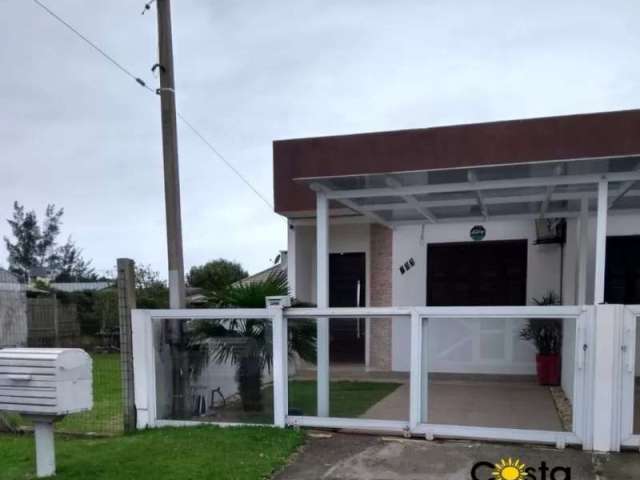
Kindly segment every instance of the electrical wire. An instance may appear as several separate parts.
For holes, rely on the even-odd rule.
[[[148,87],[144,81],[135,75],[97,45],[80,32],[74,27],[54,12],[44,4],[38,0],[33,0],[33,2],[39,6],[51,16],[91,47],[122,72],[136,81],[141,86],[152,92],[154,92],[153,88]]]
[[[273,209],[273,205],[229,162],[202,134],[178,111],[177,115],[192,132],[224,163],[270,208]]]
[[[155,90],[147,85],[146,82],[134,74],[96,44],[39,0],[33,0],[34,3],[96,51],[99,54],[123,73],[131,78],[142,87],[148,91],[155,94],[160,94],[159,89]],[[270,201],[254,187],[248,179],[209,142],[205,136],[190,122],[185,117],[179,110],[176,115],[231,171],[265,203],[270,209],[274,208]],[[153,2],[153,0],[145,4],[145,11]]]

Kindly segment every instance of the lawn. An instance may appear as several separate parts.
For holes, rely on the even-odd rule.
[[[288,429],[247,427],[223,428],[208,426],[193,428],[173,428],[150,430],[134,434],[109,438],[89,439],[57,437],[57,480],[78,480],[82,479],[103,480],[129,479],[180,480],[210,479],[257,480],[267,478],[285,463],[290,454],[302,443],[303,433]],[[0,435],[0,480],[27,480],[35,477],[33,438],[29,435]]]
[[[346,381],[335,381],[330,383],[330,417],[346,417],[355,418],[361,416],[372,406],[390,394],[399,387],[400,383]],[[303,415],[316,416],[316,403],[317,397],[315,381],[290,381],[289,386],[289,410],[296,409]]]
[[[120,357],[120,353],[110,353],[106,354],[92,354],[93,366],[93,409],[86,412],[66,416],[63,420],[56,424],[56,430],[62,432],[81,433],[116,434],[123,432],[122,397]],[[16,415],[11,417],[20,425],[30,425],[30,422]]]
[[[79,433],[122,434],[123,428],[120,365],[120,356],[117,352],[110,354],[93,354],[93,379],[94,405],[91,411],[70,415],[55,425],[58,432]],[[330,385],[330,415],[336,417],[359,417],[375,404],[398,388],[400,383],[376,382],[333,381]],[[273,413],[272,386],[264,388],[264,411],[252,413],[242,411],[238,402],[234,402],[219,411],[219,416],[210,420],[221,421],[273,424]],[[316,415],[316,382],[312,380],[290,380],[289,385],[289,407],[292,414]],[[31,424],[18,416],[12,416],[19,425]]]
[[[337,417],[357,418],[363,414],[372,406],[387,396],[399,387],[401,383],[346,381],[335,381],[330,383],[330,416]],[[273,424],[273,396],[272,385],[263,389],[263,410],[259,412],[251,412],[243,411],[239,401],[227,403],[226,407],[217,409],[217,416],[207,419],[211,421],[228,422],[241,422],[253,424]],[[316,406],[317,396],[316,381],[310,380],[291,380],[288,385],[289,397],[289,411],[291,415],[298,415],[315,416],[317,411]]]
[[[59,431],[79,432],[83,433],[87,432],[106,433],[118,433],[123,431],[122,396],[120,353],[110,353],[108,354],[93,354],[93,395],[94,405],[91,411],[70,415],[64,418],[56,427]]]

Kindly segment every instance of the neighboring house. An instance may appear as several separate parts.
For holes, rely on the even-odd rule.
[[[185,295],[186,293],[186,305],[194,307],[203,307],[207,306],[209,302],[209,298],[205,294],[203,289],[198,287],[192,287],[186,286]]]
[[[91,282],[50,282],[49,287],[54,290],[71,293],[71,292],[92,291],[99,291],[107,289],[114,286],[116,282],[108,281],[95,281]]]
[[[41,281],[42,282],[50,282],[52,279],[52,275],[51,271],[44,267],[38,266],[29,268],[28,276],[29,282]]]
[[[234,285],[250,284],[250,283],[262,281],[268,278],[272,275],[280,273],[287,275],[287,251],[280,251],[274,262],[274,265],[268,268],[257,273],[251,275],[234,283]]]
[[[292,296],[321,306],[461,306],[528,305],[551,289],[562,296],[563,304],[640,303],[640,110],[624,111],[280,141],[274,141],[274,181],[275,211],[288,219],[288,277]],[[431,372],[510,374],[535,373],[535,350],[518,336],[524,320],[516,322],[498,318],[484,321],[461,320],[430,323],[429,346]],[[330,322],[331,361],[360,363],[372,370],[409,371],[410,330],[407,322],[391,318]],[[571,397],[571,382],[565,381],[571,374],[575,329],[568,328],[563,349],[563,384]],[[606,238],[606,254],[596,255],[596,244],[603,247]],[[596,230],[596,213],[604,220]]]

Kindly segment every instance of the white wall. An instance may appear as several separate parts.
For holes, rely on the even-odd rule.
[[[295,250],[295,259],[296,297],[300,300],[316,303],[316,235],[315,226],[304,226],[296,225],[294,229],[295,235],[293,242]],[[343,253],[364,252],[366,264],[366,304],[369,305],[370,237],[370,224],[343,224],[330,226],[329,247],[330,253]],[[289,250],[292,246],[290,240]]]
[[[446,326],[439,321],[431,321],[431,328],[430,371],[531,374],[535,372],[534,351],[528,343],[520,341],[517,335],[524,321],[508,323],[490,319],[472,324],[467,321],[455,321]],[[424,236],[420,226],[399,227],[393,232],[393,306],[426,305],[427,247],[429,243],[473,242],[468,235],[474,223],[449,223],[424,226]],[[550,290],[560,292],[560,245],[533,245],[535,238],[535,223],[530,220],[499,222],[490,221],[482,223],[487,232],[484,241],[528,239],[527,276],[527,298],[529,304],[533,303],[532,299],[540,297]],[[395,318],[392,325],[392,366],[394,370],[409,371],[409,358],[406,353],[410,335],[408,322]],[[398,267],[412,256],[416,265],[402,276]],[[508,361],[491,358],[490,351],[497,347]],[[456,346],[452,345],[462,331],[467,338]],[[449,345],[442,345],[446,338],[451,338]]]

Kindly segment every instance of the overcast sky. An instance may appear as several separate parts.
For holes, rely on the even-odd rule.
[[[633,108],[640,107],[640,1],[619,1],[363,0],[311,1],[173,0],[173,25],[178,107],[267,198],[272,199],[272,139],[423,127],[505,119]],[[118,256],[131,257],[166,274],[166,259],[159,102],[60,25],[29,0],[0,0],[0,236],[9,234],[6,222],[15,199],[41,213],[48,202],[65,208],[63,235],[71,235],[99,270],[112,268]],[[179,124],[179,138],[185,267],[220,257],[238,260],[251,272],[267,267],[279,249],[286,248],[286,225],[189,131]],[[155,86],[150,68],[156,61],[156,8],[141,16],[144,0],[41,0],[129,68]],[[6,250],[0,245],[0,265],[6,265]]]

